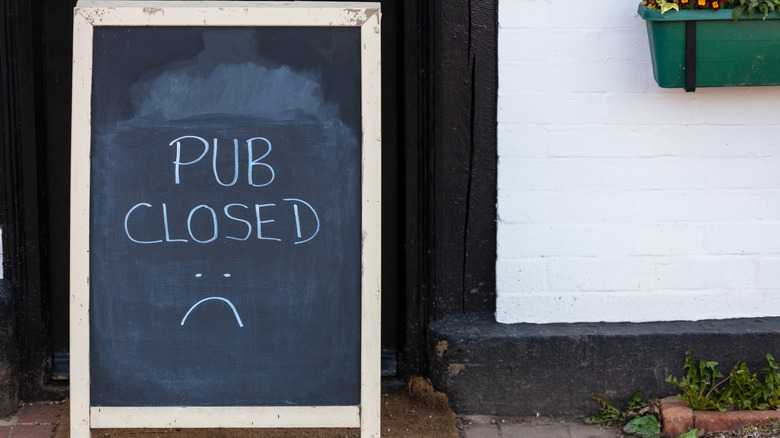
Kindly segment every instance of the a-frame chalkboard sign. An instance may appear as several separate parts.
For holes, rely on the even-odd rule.
[[[71,365],[71,437],[84,438],[95,428],[294,427],[361,427],[361,437],[380,437],[380,15],[378,3],[139,1],[79,1],[74,13],[73,120],[72,130]]]

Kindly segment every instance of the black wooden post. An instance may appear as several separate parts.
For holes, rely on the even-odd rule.
[[[435,254],[436,319],[451,314],[495,311],[496,202],[497,196],[496,110],[497,106],[497,0],[470,0],[448,1],[436,0],[434,25],[435,75],[434,125]]]
[[[406,3],[403,16],[403,140],[405,235],[405,302],[404,345],[401,364],[402,375],[426,374],[428,369],[427,342],[428,324],[447,315],[477,312],[491,312],[495,309],[496,183],[497,0],[459,0],[451,2],[427,0]]]

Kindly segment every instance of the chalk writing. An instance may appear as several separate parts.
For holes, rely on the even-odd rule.
[[[207,244],[221,240],[249,241],[254,234],[253,240],[279,242],[289,241],[296,245],[311,241],[320,232],[320,221],[318,213],[311,204],[300,198],[284,197],[282,202],[246,203],[232,202],[216,207],[204,203],[187,207],[184,211],[178,210],[178,204],[174,203],[169,213],[169,202],[152,203],[139,202],[128,209],[124,217],[124,233],[130,241],[140,244],[194,243]],[[222,187],[230,187],[238,184],[241,162],[239,139],[233,139],[233,151],[229,161],[232,169],[232,179],[221,177],[218,168],[219,140],[215,137],[211,143],[202,137],[194,135],[183,135],[171,141],[167,146],[174,146],[175,155],[172,169],[173,185],[184,185],[182,173],[185,169],[189,182],[204,174],[202,162],[211,151],[212,156],[211,165],[206,168],[205,173],[213,177],[213,182]],[[273,149],[271,142],[264,137],[253,137],[246,140],[246,184],[251,187],[260,188],[270,185],[275,179],[274,167],[265,161]],[[295,238],[276,235],[274,223],[281,221],[295,221]],[[162,223],[161,232],[152,232],[147,227],[156,220]],[[220,225],[233,225],[229,232],[220,232],[228,227]]]
[[[216,209],[206,204],[197,205],[185,212],[174,210],[170,212],[166,202],[156,205],[144,202],[132,206],[127,212],[124,219],[124,231],[128,239],[135,243],[144,244],[184,243],[191,242],[206,244],[223,239],[246,241],[252,237],[254,231],[255,240],[283,242],[283,236],[273,235],[273,224],[278,219],[294,221],[298,240],[286,239],[296,244],[308,242],[320,233],[320,222],[318,214],[308,202],[294,198],[283,198],[284,204],[270,203],[249,205],[238,203],[227,204]],[[248,231],[243,235],[220,234],[220,223],[238,223]],[[155,215],[159,215],[159,220],[162,224],[162,235],[153,235],[151,231],[138,224],[153,220]],[[197,231],[193,224],[197,214],[207,228],[202,227]],[[308,211],[310,219],[304,223],[300,210]]]
[[[283,201],[294,202],[298,202],[303,204],[310,209],[316,222],[316,229],[312,235],[306,239],[294,242],[295,244],[299,244],[307,242],[312,239],[318,234],[320,227],[320,223],[319,218],[316,212],[312,206],[306,202],[302,200],[293,198],[284,198]],[[293,204],[293,206],[296,224],[297,237],[300,238],[302,237],[300,225],[300,221],[298,208],[297,204]]]
[[[247,183],[253,187],[263,187],[272,183],[275,177],[275,173],[272,166],[262,161],[269,155],[272,149],[271,141],[263,137],[254,137],[246,140],[247,152]],[[201,137],[193,135],[186,135],[175,139],[169,143],[169,146],[176,145],[176,156],[174,162],[174,184],[181,184],[181,166],[191,166],[200,162],[208,153],[210,149],[210,145],[208,141]],[[234,169],[233,180],[229,183],[222,183],[217,170],[218,138],[213,138],[212,167],[214,179],[221,186],[232,186],[237,183],[239,175],[239,152],[238,139],[233,139],[234,147],[233,157]],[[188,161],[182,161],[183,149],[193,149],[191,148],[202,149],[198,157]],[[254,146],[255,142],[265,143],[265,153],[254,159]],[[259,182],[255,182],[255,173],[256,166],[266,170],[265,175],[260,177]],[[196,140],[184,142],[184,140]]]
[[[145,241],[139,240],[132,237],[128,229],[128,220],[130,216],[137,208],[142,206],[147,207],[152,207],[152,205],[147,203],[142,203],[137,204],[131,208],[125,216],[124,225],[125,230],[126,234],[130,240],[137,243],[144,244],[161,243],[163,240]]]
[[[193,310],[201,304],[207,301],[213,300],[217,300],[222,301],[229,305],[229,306],[233,312],[239,326],[239,327],[243,327],[244,325],[235,307],[231,301],[225,298],[221,297],[210,297],[202,299],[195,304],[187,311],[180,324],[183,327],[188,317]]]

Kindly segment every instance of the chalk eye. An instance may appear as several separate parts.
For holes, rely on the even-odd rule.
[[[232,276],[230,275],[232,274],[227,273],[224,273],[223,276],[227,278]]]
[[[194,276],[197,278],[203,277],[202,276],[202,274],[201,273],[198,273]]]

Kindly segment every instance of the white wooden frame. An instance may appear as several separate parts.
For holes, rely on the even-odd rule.
[[[360,427],[362,438],[380,438],[380,404],[381,196],[380,3],[269,2],[225,1],[110,1],[80,0],[74,11],[72,151],[71,187],[70,368],[71,438],[88,438],[92,428],[207,427]],[[262,407],[92,407],[90,403],[89,322],[89,224],[92,58],[93,28],[97,26],[340,26],[361,27],[362,112],[362,162],[361,387],[360,406]]]

